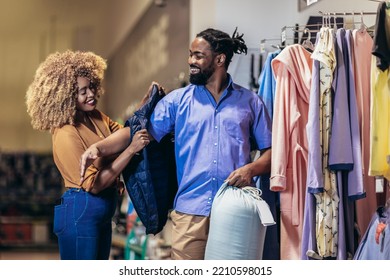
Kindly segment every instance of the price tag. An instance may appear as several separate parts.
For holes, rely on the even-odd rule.
[[[384,191],[384,178],[380,177],[376,177],[375,179],[375,183],[376,193],[383,193]]]
[[[268,226],[276,224],[275,223],[274,219],[267,203],[263,200],[257,200],[256,203],[257,208],[261,221],[264,226]]]

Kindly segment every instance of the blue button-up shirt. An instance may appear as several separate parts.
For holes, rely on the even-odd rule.
[[[158,141],[168,133],[174,132],[175,138],[175,153],[177,169],[177,177],[179,186],[174,204],[175,210],[188,214],[209,216],[213,199],[219,188],[232,171],[251,162],[251,143],[256,145],[258,149],[271,148],[271,122],[269,116],[261,99],[257,94],[234,83],[229,76],[230,82],[217,103],[205,86],[198,86],[190,84],[186,87],[175,90],[165,96],[157,105],[151,117],[149,131],[152,136]]]

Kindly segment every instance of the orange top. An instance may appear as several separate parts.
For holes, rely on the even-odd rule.
[[[84,180],[81,187],[80,185],[80,159],[85,150],[91,145],[108,136],[122,127],[122,125],[113,121],[107,116],[98,110],[95,110],[89,113],[89,117],[95,127],[96,133],[83,124],[71,125],[66,125],[60,128],[55,129],[52,136],[53,152],[54,161],[62,176],[66,187],[80,187],[85,189],[90,188],[93,186],[96,176],[101,168],[107,164],[112,162],[116,157],[105,158],[101,158],[97,160],[86,169]]]

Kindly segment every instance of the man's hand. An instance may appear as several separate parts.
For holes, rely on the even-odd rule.
[[[147,92],[143,97],[142,99],[136,107],[136,110],[139,110],[142,106],[146,104],[151,96],[152,91],[153,87],[153,86],[157,86],[159,90],[159,95],[164,96],[165,96],[165,89],[156,82],[154,80],[149,87]]]
[[[242,187],[251,186],[253,175],[252,177],[252,172],[248,165],[246,165],[242,167],[235,170],[230,174],[226,180],[227,182],[228,180],[228,185],[237,187],[242,188]]]

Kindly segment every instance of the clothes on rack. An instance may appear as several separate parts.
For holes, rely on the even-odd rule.
[[[273,109],[274,105],[275,93],[276,82],[273,73],[271,63],[274,58],[279,54],[281,50],[279,48],[278,50],[268,53],[267,57],[262,70],[259,77],[258,82],[259,85],[258,94],[262,99],[266,107],[271,118],[273,118]]]
[[[321,179],[320,183],[313,180],[308,181],[308,192],[313,193],[315,197],[315,213],[316,221],[315,223],[317,247],[319,257],[334,257],[337,255],[338,223],[338,210],[339,196],[337,190],[336,173],[329,168],[328,163],[330,152],[330,142],[332,127],[334,116],[333,112],[334,94],[332,83],[335,80],[333,74],[336,68],[336,56],[334,46],[334,31],[332,28],[322,27],[319,36],[322,40],[317,40],[316,47],[312,54],[312,58],[319,61],[319,68],[312,71],[319,71],[319,80],[313,80],[312,89],[310,97],[310,110],[319,114],[309,114],[309,123],[314,123],[311,118],[319,118],[319,126],[312,127],[306,132],[311,143],[310,135],[318,133],[319,145],[319,150],[311,148],[310,144],[308,149],[309,157],[309,163],[313,160],[320,160],[317,165],[313,165],[309,164],[309,179],[313,171],[318,173]],[[313,166],[318,166],[320,170],[313,170]],[[318,98],[319,98],[319,103],[312,102]],[[319,108],[312,110],[312,106]]]
[[[273,109],[274,103],[276,82],[272,70],[272,61],[281,51],[279,48],[278,50],[268,53],[258,80],[259,87],[258,94],[261,97],[270,116],[271,120],[273,119]],[[280,224],[278,223],[275,225],[267,228],[265,239],[262,260],[280,260]],[[262,197],[268,204],[272,214],[276,220],[279,220],[280,203],[279,200],[279,193],[270,190],[270,174],[260,176],[257,186],[262,192]]]
[[[375,190],[375,175],[390,176],[390,149],[390,145],[382,145],[381,151],[372,152],[374,138],[388,144],[390,129],[389,123],[382,120],[389,120],[390,101],[390,88],[388,82],[388,67],[383,71],[377,67],[377,58],[372,57],[371,52],[375,47],[373,38],[362,23],[360,28],[348,29],[338,26],[325,26],[318,32],[314,52],[310,53],[300,44],[288,45],[274,53],[269,53],[259,80],[259,94],[263,99],[273,121],[273,152],[269,187],[271,191],[279,193],[279,206],[280,216],[277,223],[280,228],[280,259],[352,259],[364,232],[369,226],[372,214],[378,206],[378,195]],[[383,165],[386,169],[374,174],[373,155],[376,160],[380,155]],[[268,62],[272,66],[267,68]]]
[[[389,137],[390,129],[388,122],[383,121],[390,118],[390,88],[388,82],[390,62],[390,50],[387,41],[387,37],[390,32],[386,26],[386,16],[390,17],[390,9],[387,9],[386,2],[379,4],[374,44],[372,52],[373,56],[371,68],[371,133],[370,138],[371,142],[369,175],[374,176],[382,176],[390,181],[390,141]]]
[[[273,119],[272,158],[270,190],[280,192],[280,233],[281,259],[299,259],[303,221],[304,199],[306,188],[307,150],[308,145],[306,135],[306,129],[310,86],[312,61],[310,57],[311,53],[297,43],[286,47],[272,60],[272,68],[276,81],[276,87]]]
[[[353,50],[355,54],[353,58],[353,62],[355,78],[355,88],[358,111],[358,122],[361,135],[363,182],[366,193],[366,199],[356,200],[356,217],[359,233],[359,240],[367,229],[371,219],[372,215],[376,210],[378,205],[375,188],[375,178],[368,175],[370,156],[370,80],[371,62],[371,51],[373,47],[373,40],[368,32],[356,29],[352,31],[353,43]]]
[[[354,200],[364,197],[361,160],[361,150],[356,99],[354,87],[352,39],[352,31],[339,28],[335,33],[333,29],[326,29],[327,33],[334,39],[334,43],[328,45],[328,50],[333,53],[334,65],[333,76],[328,73],[321,74],[325,68],[320,66],[320,76],[332,78],[330,93],[335,97],[330,102],[333,109],[329,134],[324,135],[329,138],[329,156],[328,161],[322,161],[322,170],[328,170],[332,175],[330,192],[327,182],[327,173],[324,172],[323,182],[319,181],[316,185],[320,188],[313,191],[312,187],[308,185],[308,191],[314,194],[318,205],[319,196],[328,194],[329,203],[315,212],[317,219],[315,226],[309,218],[315,213],[306,214],[308,218],[307,230],[318,229],[318,217],[329,217],[329,222],[325,226],[328,230],[321,232],[316,231],[316,249],[310,241],[306,252],[302,251],[302,257],[315,258],[351,259],[356,247],[354,225],[355,218],[354,209]],[[315,147],[309,148],[309,155],[318,154]],[[318,106],[315,100],[311,100],[311,105]],[[305,234],[304,238],[307,243],[307,238],[311,234]],[[307,206],[306,211],[313,211],[311,207]],[[320,33],[320,38],[325,39],[324,34]],[[320,242],[327,239],[329,242]],[[315,93],[310,97],[315,98]],[[320,189],[323,184],[324,190]],[[322,79],[320,85],[324,84]],[[314,120],[318,117],[314,116]]]

